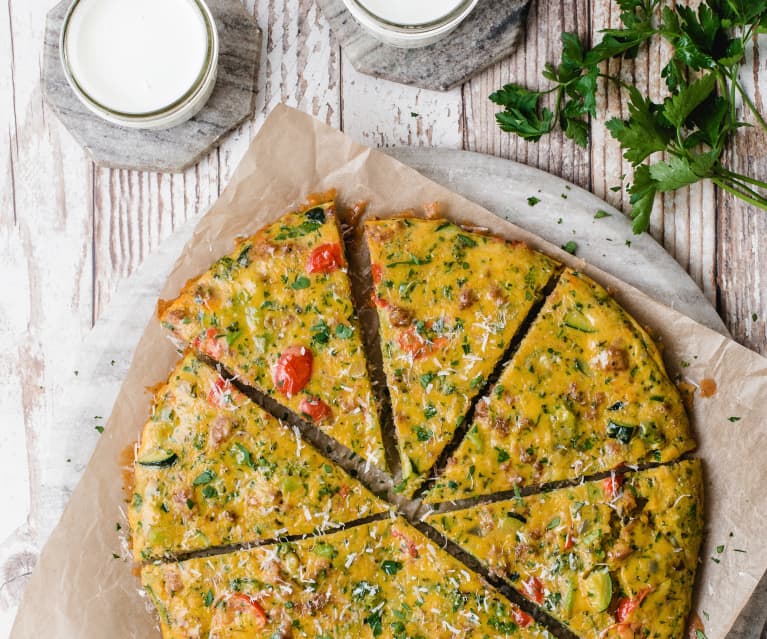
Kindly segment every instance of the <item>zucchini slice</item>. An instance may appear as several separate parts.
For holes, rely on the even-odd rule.
[[[613,593],[612,580],[609,570],[605,569],[594,570],[585,580],[585,594],[591,608],[597,612],[603,612],[608,609],[612,600]]]
[[[581,311],[574,309],[565,316],[564,321],[565,326],[586,333],[595,333],[596,329],[585,315]]]
[[[140,455],[137,460],[137,463],[142,466],[147,467],[162,468],[171,466],[176,462],[178,458],[177,454],[170,450],[158,448],[153,448]]]

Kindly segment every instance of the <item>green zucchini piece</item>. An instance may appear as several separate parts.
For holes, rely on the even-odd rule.
[[[613,592],[612,579],[609,572],[606,568],[593,571],[585,580],[586,596],[590,606],[595,612],[603,612],[608,609],[612,600]]]
[[[148,451],[143,454],[137,459],[137,463],[142,466],[147,467],[163,468],[171,466],[176,462],[178,458],[177,454],[172,451],[165,449],[156,448]]]
[[[565,326],[586,333],[595,333],[596,329],[582,312],[576,310],[572,310],[565,316],[564,321]]]

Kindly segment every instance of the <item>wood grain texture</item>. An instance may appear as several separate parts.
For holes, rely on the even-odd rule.
[[[718,205],[718,231],[720,238],[717,255],[718,273],[719,309],[735,339],[757,350],[767,351],[767,253],[764,240],[767,236],[767,216],[765,212],[743,203],[720,191],[717,195]],[[728,153],[727,162],[728,168],[764,180],[767,175],[767,133],[762,129],[756,127],[743,130]],[[756,96],[755,103],[761,114],[767,114],[767,36],[761,36],[755,43],[740,74],[743,83]],[[753,114],[741,108],[741,119],[754,123]]]
[[[0,337],[4,346],[0,353],[0,414],[4,420],[0,441],[0,478],[11,508],[0,522],[0,620],[8,619],[39,549],[55,524],[77,475],[72,463],[67,463],[55,426],[56,394],[61,379],[73,372],[67,366],[82,337],[91,327],[92,282],[91,221],[91,167],[85,156],[43,103],[39,79],[45,7],[41,2],[5,3],[0,11],[0,80],[2,84],[0,144],[0,270],[8,284],[0,308]]]
[[[118,281],[131,273],[180,223],[203,212],[217,198],[267,114],[279,102],[291,104],[373,146],[425,145],[468,149],[511,158],[545,169],[589,189],[625,210],[629,206],[624,192],[611,190],[629,170],[617,146],[596,123],[589,149],[582,150],[557,133],[539,144],[528,144],[498,130],[488,95],[509,80],[539,87],[542,64],[559,58],[561,30],[576,30],[589,39],[602,27],[616,24],[617,14],[611,0],[534,0],[519,51],[455,90],[444,94],[386,83],[356,73],[337,46],[313,0],[247,0],[243,3],[264,32],[256,114],[198,165],[178,175],[96,169],[42,101],[40,78],[44,17],[51,0],[5,0],[0,10],[0,271],[13,290],[0,301],[0,393],[0,477],[9,513],[0,520],[0,629],[10,627],[15,606],[38,551],[58,517],[98,435],[91,424],[57,424],[56,413],[64,401],[59,388],[81,339],[106,306]],[[767,216],[705,185],[666,198],[655,214],[652,232],[693,276],[718,307],[737,340],[754,350],[767,354]],[[729,164],[763,178],[767,173],[767,139],[755,130],[741,134],[727,157]],[[657,94],[663,89],[658,75],[667,52],[658,47],[631,64],[623,62],[615,70]],[[758,106],[767,111],[767,43],[762,42],[742,72],[759,94]],[[611,88],[601,105],[611,114],[621,114],[619,95]],[[567,202],[563,199],[562,218],[567,219]]]

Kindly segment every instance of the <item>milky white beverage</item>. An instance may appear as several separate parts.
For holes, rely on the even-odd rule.
[[[423,25],[439,21],[449,15],[465,2],[463,0],[359,0],[360,4],[372,13],[381,19],[394,24],[408,26]]]
[[[112,111],[127,114],[146,114],[166,109],[187,95],[204,73],[209,53],[209,34],[202,11],[194,0],[80,0],[71,15],[65,41],[67,61],[74,79],[81,89],[91,100]]]

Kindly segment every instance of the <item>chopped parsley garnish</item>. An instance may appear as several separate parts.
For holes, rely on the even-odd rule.
[[[353,328],[344,324],[340,324],[336,326],[335,333],[338,338],[343,339],[348,339],[352,337],[354,331]]]
[[[384,573],[388,575],[395,575],[401,570],[403,566],[402,562],[398,561],[390,560],[386,560],[382,562],[381,567]]]
[[[311,282],[309,278],[302,275],[297,277],[295,281],[291,284],[291,288],[295,290],[300,290],[309,288]]]
[[[205,485],[210,483],[215,478],[215,474],[211,471],[207,470],[198,475],[193,481],[193,485],[197,486],[198,485]]]
[[[563,250],[572,255],[575,255],[577,250],[578,246],[576,242],[572,240],[561,246]]]

